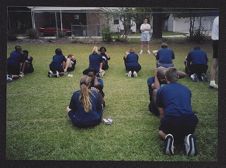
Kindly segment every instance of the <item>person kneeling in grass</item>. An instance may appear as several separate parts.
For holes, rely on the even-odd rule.
[[[64,72],[69,72],[74,71],[76,63],[76,59],[74,55],[73,54],[69,54],[67,57],[66,64],[64,70]]]
[[[50,70],[48,73],[48,77],[59,77],[64,75],[64,70],[66,63],[67,60],[66,59],[62,52],[63,51],[59,48],[58,47],[55,51],[55,55],[53,57],[52,61],[49,66]]]
[[[171,60],[175,59],[175,56],[173,50],[169,48],[168,47],[167,43],[162,43],[161,45],[161,49],[158,50],[156,54],[156,61],[157,59],[156,67],[160,67],[161,66],[166,68],[173,67],[174,67],[173,61]]]
[[[174,141],[179,144],[184,141],[186,155],[197,155],[196,141],[193,134],[195,130],[198,120],[197,116],[192,112],[191,101],[191,91],[187,87],[177,83],[178,77],[177,70],[174,68],[169,68],[166,72],[165,76],[166,78],[167,84],[158,90],[156,99],[156,103],[159,109],[160,114],[161,122],[159,129],[159,133],[160,137],[164,140],[165,144],[165,154],[172,155],[174,154]]]
[[[102,120],[102,116],[103,110],[101,102],[101,96],[99,92],[94,88],[91,87],[92,78],[86,75],[81,78],[80,83],[80,90],[74,92],[70,102],[70,104],[67,108],[68,115],[74,125],[80,128],[92,127],[98,125]]]
[[[166,71],[170,68],[158,67],[159,68],[155,69],[155,76],[148,78],[147,83],[149,91],[149,97],[150,101],[149,106],[149,111],[153,113],[154,115],[159,116],[159,112],[157,107],[156,104],[156,96],[158,89],[166,84],[167,84],[165,77],[165,75]],[[180,79],[185,77],[186,75],[187,74],[182,71],[177,71],[178,78]]]
[[[185,61],[185,72],[189,75],[192,80],[193,81],[197,82],[198,81],[207,81],[206,73],[208,68],[208,58],[206,52],[200,49],[202,48],[199,47],[194,47],[194,49],[188,53],[188,54]]]
[[[126,56],[123,57],[124,62],[126,70],[128,73],[128,77],[137,77],[138,74],[137,73],[141,70],[141,66],[138,61],[139,59],[138,55],[136,54],[134,49],[132,48],[130,48],[129,52],[126,52]]]

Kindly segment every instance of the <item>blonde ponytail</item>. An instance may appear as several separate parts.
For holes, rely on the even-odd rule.
[[[89,76],[86,76],[82,77],[82,78],[80,82],[80,98],[79,98],[81,103],[82,103],[85,112],[89,112],[92,108],[92,106],[90,98],[91,92],[89,88],[90,88],[91,82],[91,78]]]

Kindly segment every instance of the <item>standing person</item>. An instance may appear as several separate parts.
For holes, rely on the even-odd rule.
[[[24,74],[31,73],[34,71],[33,64],[32,65],[33,58],[34,57],[30,56],[28,51],[27,50],[23,50],[23,52],[24,60],[25,60],[22,67],[22,71]]]
[[[193,81],[207,81],[206,73],[208,68],[208,60],[207,53],[204,51],[199,47],[194,47],[194,49],[189,52],[186,58],[185,63],[185,72],[190,76]]]
[[[66,59],[62,52],[63,51],[59,48],[58,47],[55,51],[55,55],[53,56],[52,61],[49,66],[50,70],[48,73],[48,77],[54,77],[52,76],[59,77],[61,76],[64,75],[64,70],[66,63],[67,60]]]
[[[103,59],[102,64],[103,62],[102,68],[103,70],[107,70],[109,68],[108,61],[110,60],[110,56],[108,55],[106,51],[107,51],[105,47],[100,47],[99,52],[100,50],[100,54],[102,57],[102,61]]]
[[[167,84],[159,89],[157,92],[156,103],[158,107],[160,113],[160,117],[161,121],[160,120],[159,134],[161,138],[165,141],[165,153],[170,155],[174,154],[174,141],[178,143],[184,142],[185,147],[185,151],[187,155],[196,155],[197,153],[196,142],[195,138],[193,134],[195,130],[196,126],[198,122],[198,118],[196,116],[192,111],[191,100],[191,91],[185,86],[181,84],[177,83],[178,77],[177,70],[174,68],[169,68],[166,72],[165,76],[166,78]]]
[[[149,46],[149,44],[151,37],[151,26],[152,25],[148,24],[148,19],[146,18],[145,17],[144,22],[140,27],[141,33],[141,49],[139,54],[142,54],[143,52],[143,50],[146,44],[147,47],[147,53],[150,54],[151,54]]]
[[[218,52],[219,46],[219,16],[217,16],[214,20],[213,22],[211,38],[212,39],[213,53],[213,57],[211,69],[210,76],[210,80],[209,87],[212,88],[218,89],[218,86],[215,81],[218,67],[218,58],[219,50]]]
[[[124,62],[126,69],[126,70],[128,73],[128,77],[137,77],[138,74],[137,73],[141,70],[141,66],[138,61],[139,59],[138,55],[136,54],[134,49],[132,48],[130,48],[129,52],[126,52],[126,56],[123,57]]]
[[[24,62],[24,57],[22,53],[22,49],[21,46],[17,45],[15,47],[15,51],[11,52],[10,55],[7,60],[7,71],[8,75],[9,75],[16,79],[17,77],[18,79],[20,75],[22,77],[23,75],[22,71],[22,67]]]
[[[161,49],[158,50],[156,56],[157,63],[156,66],[159,67],[161,66],[166,68],[173,67],[174,67],[173,60],[174,58],[175,60],[175,56],[174,53],[172,49],[168,48],[168,44],[166,43],[162,43],[161,45]]]
[[[80,128],[92,127],[97,125],[101,122],[103,110],[101,102],[101,97],[99,93],[94,89],[91,88],[91,84],[92,78],[86,75],[81,78],[80,83],[80,90],[74,92],[70,102],[70,104],[67,108],[68,115],[74,125]]]
[[[98,51],[98,47],[96,46],[94,46],[92,50],[92,52],[89,56],[89,69],[94,69],[98,75],[99,74],[102,78],[103,76],[105,71],[102,69],[103,63],[102,57],[101,56]]]

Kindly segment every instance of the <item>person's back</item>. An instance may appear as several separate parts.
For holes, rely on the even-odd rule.
[[[89,57],[89,68],[91,69],[95,69],[97,73],[98,72],[99,72],[101,61],[102,63],[102,57],[97,53],[92,53]]]
[[[21,52],[14,50],[16,51],[11,52],[9,58],[7,60],[8,63],[11,64],[18,64],[24,61],[24,60],[23,56]]]
[[[159,62],[160,63],[167,64],[171,64],[173,59],[174,59],[174,55],[173,51],[169,48],[162,48],[158,50],[156,58]]]
[[[80,91],[75,91],[72,97],[73,105],[71,101],[69,108],[71,108],[71,111],[74,112],[74,122],[81,125],[87,125],[98,120],[100,120],[102,110],[101,107],[101,100],[100,96],[98,92],[94,90],[91,90],[90,96],[90,100],[92,105],[92,109],[88,112],[85,112],[84,108],[80,101],[80,97],[81,95]]]
[[[135,52],[131,52],[127,55],[126,59],[126,63],[129,64],[137,64],[138,62],[138,56]]]
[[[82,127],[87,127],[94,126],[100,123],[101,122],[103,109],[102,104],[102,99],[100,93],[95,89],[91,89],[92,78],[86,75],[81,78],[80,83],[80,90],[75,92],[74,93],[71,98],[70,104],[68,108],[67,107],[68,114],[72,122],[75,126]]]
[[[65,62],[66,60],[65,56],[64,56],[60,54],[56,54],[58,55],[54,55],[52,60],[52,64],[57,67],[61,67],[61,66],[64,60]]]
[[[193,64],[204,64],[206,65],[208,61],[207,55],[206,52],[205,52],[199,48],[196,48],[192,50],[188,55],[187,60],[189,61]]]
[[[157,95],[157,104],[164,108],[164,115],[165,117],[174,116],[179,117],[185,115],[191,115],[193,114],[191,104],[191,92],[187,87],[175,82],[173,83],[172,83],[165,85],[158,90]]]

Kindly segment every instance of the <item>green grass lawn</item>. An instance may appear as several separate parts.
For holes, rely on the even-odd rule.
[[[83,70],[88,67],[88,57],[93,46],[88,44],[32,44],[27,43],[21,45],[23,49],[27,49],[34,58],[34,73],[14,82],[7,84],[7,110],[6,153],[7,159],[18,160],[119,160],[136,161],[140,160],[151,161],[216,161],[217,157],[217,138],[218,92],[208,88],[208,83],[195,83],[186,78],[178,81],[190,88],[192,92],[192,102],[193,110],[197,112],[199,122],[196,131],[199,154],[194,157],[187,157],[181,152],[176,151],[175,156],[167,156],[163,154],[163,143],[158,136],[159,119],[151,114],[148,110],[148,105],[149,101],[146,81],[148,77],[152,76],[154,72],[155,60],[153,56],[144,54],[140,57],[140,61],[142,68],[137,78],[129,78],[125,76],[125,71],[122,57],[127,49],[131,46],[139,50],[139,44],[106,44],[107,50],[111,57],[110,66],[104,77],[104,90],[106,97],[106,107],[104,111],[104,117],[112,117],[113,121],[113,125],[107,125],[101,124],[94,128],[90,129],[80,129],[73,127],[66,114],[66,108],[74,91],[79,89],[79,81]],[[75,53],[77,60],[77,65],[72,77],[51,78],[47,78],[48,66],[57,47],[62,48],[64,54]],[[183,70],[183,62],[187,52],[196,44],[185,43],[170,43],[169,46],[174,49],[176,58],[174,62],[178,69]],[[207,51],[211,64],[212,52],[211,44],[204,44],[200,45]],[[8,43],[8,55],[13,50],[15,43]],[[151,48],[158,49],[160,44],[153,42]]]

